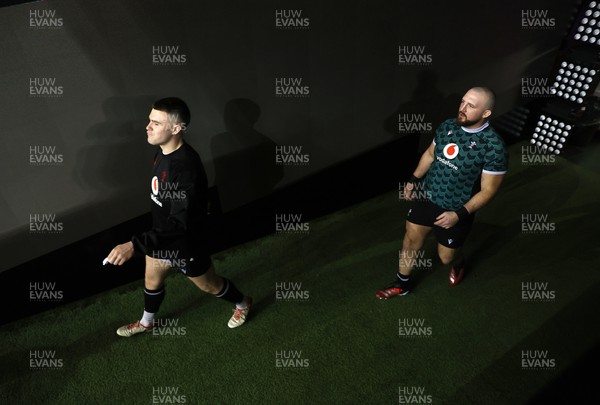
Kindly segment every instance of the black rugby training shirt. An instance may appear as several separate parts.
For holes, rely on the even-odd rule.
[[[184,142],[181,147],[165,156],[160,149],[155,156],[150,184],[150,196],[153,225],[151,230],[132,238],[135,255],[145,255],[156,258],[188,258],[193,256],[194,252],[200,249],[206,235],[207,199],[208,184],[206,174],[200,156],[190,145]]]

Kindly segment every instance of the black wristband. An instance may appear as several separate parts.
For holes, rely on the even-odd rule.
[[[458,210],[455,211],[458,216],[460,222],[466,218],[470,215],[467,209],[463,206]]]
[[[422,179],[417,177],[413,174],[409,180],[410,183],[417,183]]]

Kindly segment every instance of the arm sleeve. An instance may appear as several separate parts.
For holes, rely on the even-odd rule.
[[[506,174],[508,167],[508,152],[501,138],[494,138],[490,143],[488,147],[485,157],[485,162],[483,168],[483,173],[492,174]]]
[[[179,169],[174,165],[170,170],[175,174],[172,179],[172,183],[177,185],[172,192],[172,197],[170,200],[170,211],[166,223],[162,229],[154,228],[138,236],[133,236],[132,241],[134,248],[134,252],[136,256],[145,255],[152,256],[152,251],[167,249],[181,249],[185,240],[191,214],[190,209],[194,196],[195,172],[189,168]]]

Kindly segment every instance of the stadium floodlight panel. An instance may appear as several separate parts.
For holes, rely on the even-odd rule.
[[[567,137],[572,129],[572,126],[555,118],[541,114],[539,118],[533,133],[530,143],[533,144],[550,153],[560,154],[566,142]]]
[[[574,35],[574,39],[580,41],[594,45],[600,45],[600,1],[591,1],[588,5],[587,9],[585,9],[584,15],[579,24]]]
[[[596,69],[575,63],[562,61],[559,68],[553,84],[550,91],[557,96],[579,104],[583,103],[584,99],[588,95],[591,83],[595,80],[597,73]]]

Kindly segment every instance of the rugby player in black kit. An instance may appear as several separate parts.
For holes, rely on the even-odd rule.
[[[145,255],[144,313],[140,320],[119,328],[116,334],[126,337],[152,330],[155,316],[165,296],[164,281],[170,268],[178,269],[201,290],[235,304],[234,312],[227,325],[232,328],[244,325],[253,300],[243,295],[230,280],[216,275],[212,265],[206,242],[207,191],[208,187],[206,174],[199,155],[192,147],[183,140],[183,135],[190,121],[190,112],[185,101],[172,97],[159,100],[153,104],[146,129],[148,144],[161,146],[154,158],[150,189],[153,225],[151,230],[133,238],[129,242],[116,246],[107,257],[108,262],[114,265],[121,265],[136,255]]]

